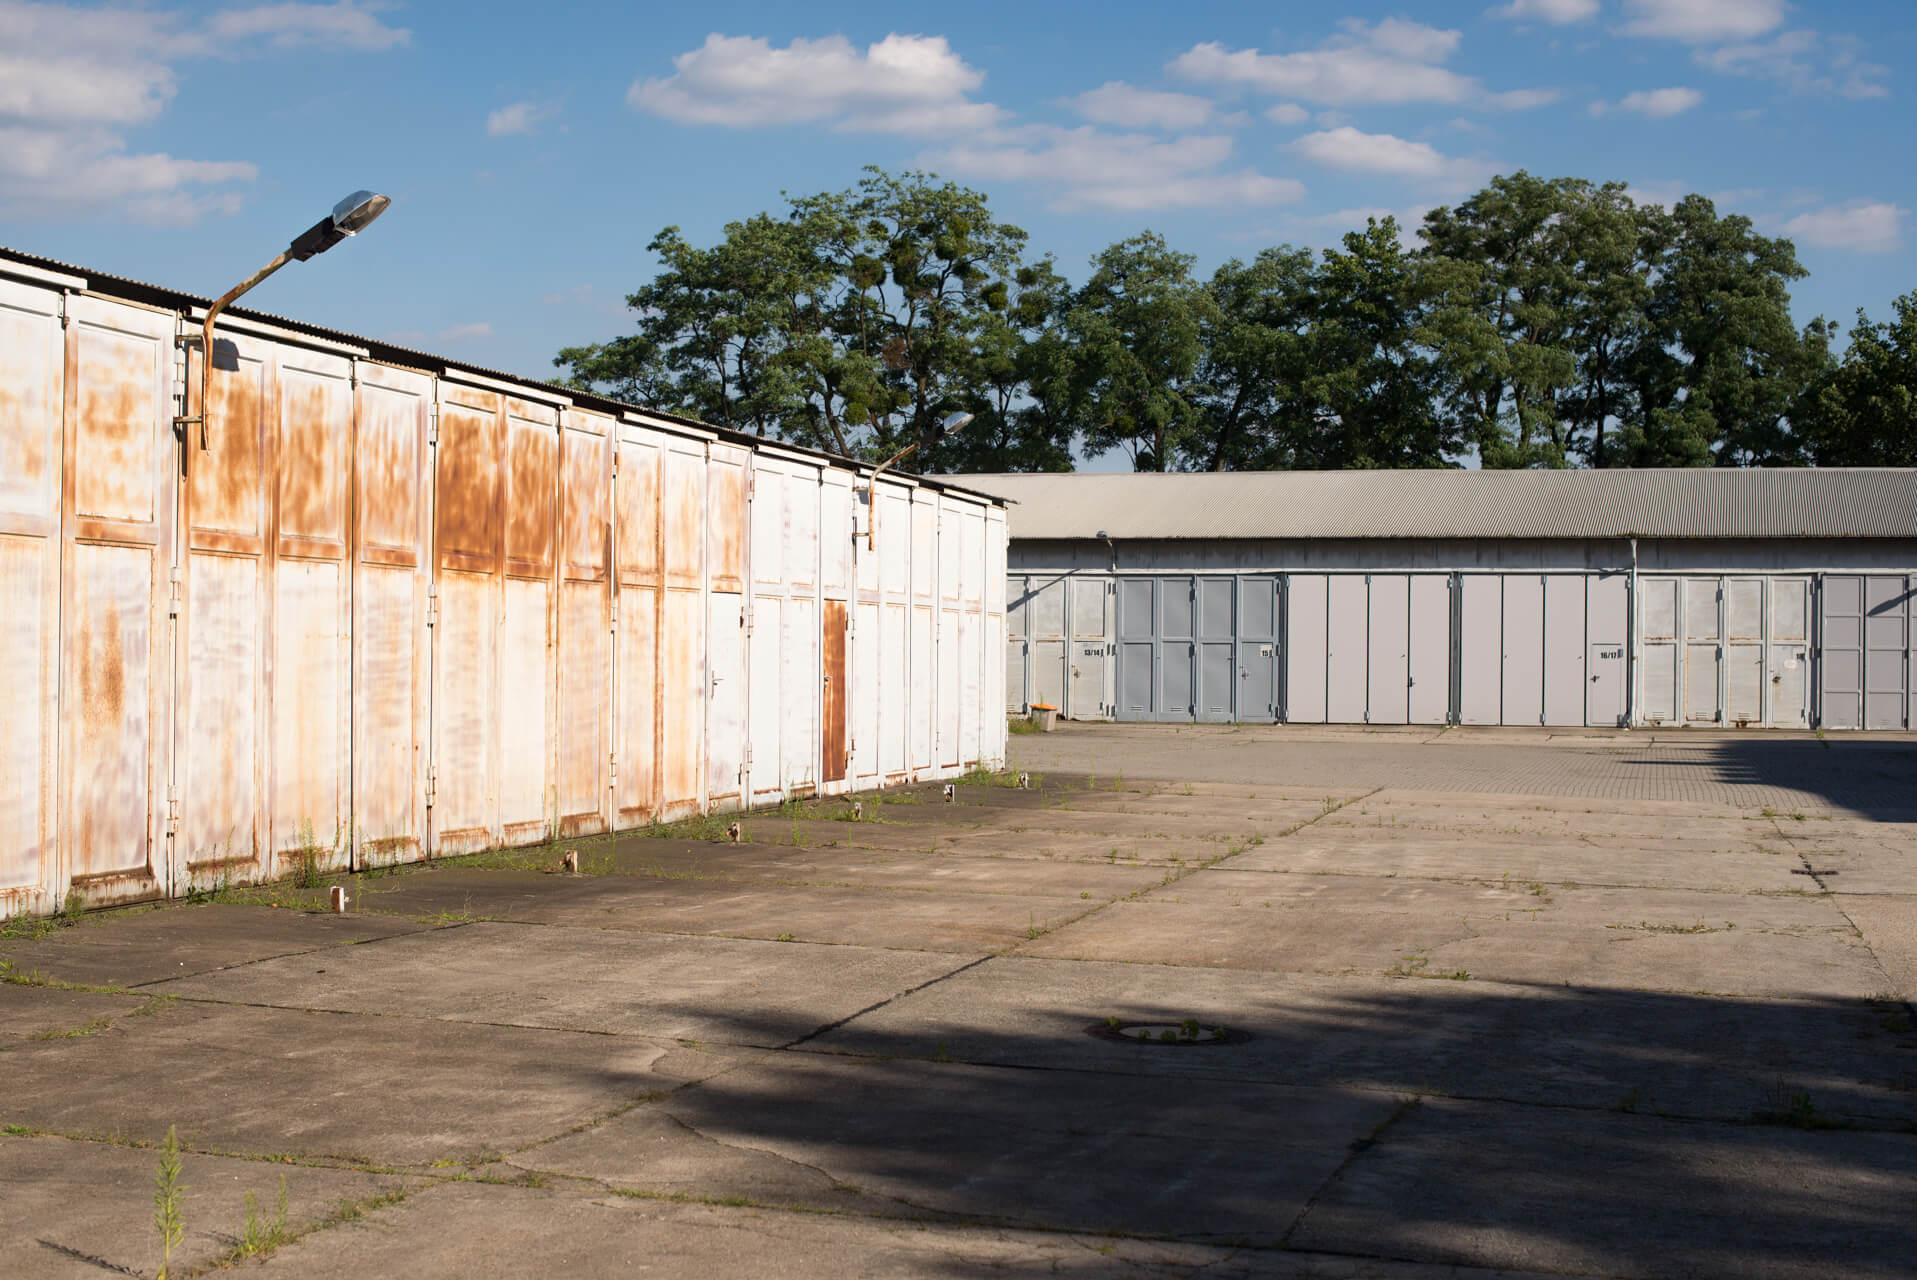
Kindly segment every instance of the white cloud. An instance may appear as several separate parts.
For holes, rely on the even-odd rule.
[[[1368,134],[1349,126],[1310,133],[1290,144],[1288,149],[1321,166],[1349,172],[1380,175],[1447,185],[1468,185],[1487,176],[1487,166],[1481,162],[1446,156],[1425,142],[1411,141],[1388,134]]]
[[[1485,104],[1499,110],[1529,110],[1556,101],[1560,94],[1557,89],[1526,89],[1502,92],[1490,95]]]
[[[1198,82],[1240,86],[1305,101],[1336,106],[1381,105],[1431,102],[1518,106],[1538,104],[1536,92],[1501,104],[1475,79],[1439,66],[1458,49],[1461,33],[1400,19],[1386,19],[1374,24],[1346,18],[1340,34],[1316,49],[1269,54],[1253,49],[1232,50],[1216,42],[1199,43],[1168,65],[1173,73]]]
[[[1145,90],[1121,81],[1113,81],[1064,101],[1085,120],[1127,128],[1155,128],[1171,130],[1186,130],[1199,127],[1211,121],[1215,111],[1214,103],[1205,98],[1179,93]]]
[[[1827,207],[1796,216],[1783,224],[1784,234],[1801,243],[1819,247],[1866,253],[1892,253],[1902,248],[1902,223],[1909,210],[1884,201],[1854,201],[1844,205]]]
[[[1301,124],[1310,119],[1310,113],[1298,104],[1287,102],[1280,102],[1267,109],[1264,113],[1265,117],[1275,123],[1286,126]]]
[[[1599,101],[1591,103],[1587,111],[1594,116],[1601,116],[1610,112],[1631,112],[1653,119],[1662,119],[1677,115],[1694,108],[1702,102],[1704,96],[1700,91],[1685,87],[1672,87],[1653,90],[1632,92],[1614,104]]]
[[[1511,0],[1511,2],[1487,11],[1487,15],[1517,20],[1534,19],[1561,25],[1584,21],[1596,15],[1599,10],[1599,0]]]
[[[971,101],[968,95],[982,85],[985,75],[965,63],[942,37],[892,34],[860,51],[840,34],[817,39],[795,38],[785,48],[774,48],[765,38],[710,34],[701,47],[673,57],[673,75],[633,82],[626,99],[635,108],[679,122],[744,127],[824,121],[844,130],[934,134],[959,132],[992,125],[1004,114],[992,104]]]
[[[1627,34],[1672,39],[1690,43],[1709,43],[1756,38],[1782,24],[1788,7],[1785,0],[1624,0],[1629,18],[1622,30]]]
[[[1715,71],[1779,80],[1795,93],[1830,93],[1856,99],[1888,97],[1888,91],[1879,81],[1888,73],[1886,67],[1860,59],[1858,42],[1849,38],[1825,38],[1810,30],[1791,30],[1765,41],[1736,43],[1695,53],[1696,62]]]
[[[535,133],[539,123],[555,114],[556,108],[550,105],[527,101],[513,103],[489,113],[486,122],[486,132],[489,137],[499,137],[517,135],[529,135]]]
[[[262,37],[277,48],[311,45],[375,52],[384,51],[410,42],[410,30],[386,27],[374,13],[348,0],[329,4],[282,3],[222,12],[209,19],[204,30],[210,41],[220,45]]]
[[[489,322],[482,321],[454,326],[439,331],[436,336],[440,342],[455,343],[486,339],[493,336],[493,329]]]
[[[1271,177],[1249,169],[1223,170],[1234,149],[1231,137],[1220,135],[1186,135],[1169,140],[1145,134],[1116,134],[1084,126],[1068,129],[1042,124],[992,132],[978,140],[959,143],[927,157],[932,166],[982,179],[1032,182],[1062,189],[1054,205],[1060,209],[1091,208],[1132,211],[1165,208],[1279,204],[1303,197],[1304,185],[1292,179]]]
[[[195,160],[159,153],[128,153],[123,129],[152,122],[163,114],[177,89],[176,64],[196,58],[231,58],[311,44],[361,49],[388,49],[410,38],[354,4],[279,4],[224,11],[197,26],[182,12],[141,8],[79,9],[11,0],[0,0],[0,210],[18,217],[41,217],[107,212],[145,223],[188,223],[206,212],[232,213],[242,200],[230,187],[257,177],[256,165],[242,160]]]

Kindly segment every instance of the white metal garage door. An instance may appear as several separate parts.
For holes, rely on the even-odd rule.
[[[1328,577],[1317,574],[1297,574],[1287,578],[1287,633],[1284,657],[1286,675],[1284,701],[1285,719],[1293,723],[1323,723],[1326,719],[1326,661]]]

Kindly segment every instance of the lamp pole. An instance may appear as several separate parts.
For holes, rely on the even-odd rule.
[[[868,516],[868,551],[873,549],[876,519],[876,483],[882,473],[918,448],[920,443],[915,441],[880,464],[869,477],[867,492]],[[931,442],[935,444],[973,422],[975,415],[963,411],[950,414],[941,421]]]
[[[200,425],[200,449],[209,448],[210,403],[208,398],[215,318],[222,310],[291,261],[306,261],[368,227],[391,204],[388,196],[361,189],[339,201],[328,214],[293,240],[282,252],[216,300],[207,311],[203,325],[199,412],[198,416],[176,418],[176,426]]]

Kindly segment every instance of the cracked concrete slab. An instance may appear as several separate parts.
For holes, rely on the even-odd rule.
[[[505,1280],[540,1280],[559,1275],[654,1275],[696,1280],[774,1273],[795,1280],[893,1280],[983,1280],[987,1277],[1092,1276],[1208,1277],[1212,1280],[1465,1280],[1458,1269],[1295,1252],[1280,1253],[1185,1243],[891,1220],[642,1199],[563,1185],[529,1191],[467,1183],[438,1186],[354,1224],[316,1235],[273,1257],[261,1271],[272,1280],[371,1275],[466,1277],[481,1274]],[[1518,1274],[1473,1271],[1469,1280],[1523,1280]]]
[[[161,1002],[152,997],[67,990],[10,983],[0,990],[0,1049],[22,1042],[85,1036],[99,1033],[123,1018],[146,1013]]]
[[[1890,1128],[1917,1123],[1917,1037],[1893,1008],[1855,1000],[1739,1000],[1616,989],[1362,977],[1284,976],[1209,969],[1013,957],[992,960],[853,1020],[810,1043],[815,1051],[871,1057],[944,1058],[978,1064],[1357,1088],[1396,1094],[1438,1093],[1556,1107],[1629,1108],[1678,1117],[1742,1120],[1766,1105],[1781,1077],[1815,1090],[1827,1112],[1848,1122]],[[1086,1027],[1110,1019],[1223,1024],[1251,1035],[1240,1045],[1165,1049],[1119,1044],[1085,1035]]]
[[[264,958],[341,946],[418,931],[418,924],[403,920],[278,910],[265,906],[218,904],[185,904],[99,913],[38,939],[0,941],[0,958],[61,981],[100,986],[132,986],[252,963]]]
[[[303,956],[166,984],[158,989],[184,997],[319,1010],[768,1046],[785,1043],[964,964],[963,956],[559,926],[479,923],[326,955],[316,963]]]
[[[154,1223],[153,1184],[159,1158],[158,1151],[53,1137],[0,1135],[0,1201],[6,1204],[8,1229],[0,1234],[0,1274],[16,1277],[72,1277],[93,1280],[108,1274],[154,1275],[162,1259],[161,1241]],[[424,1184],[423,1179],[335,1168],[319,1168],[188,1153],[182,1156],[184,1238],[172,1255],[176,1274],[207,1266],[232,1253],[245,1236],[248,1193],[268,1222],[276,1216],[281,1180],[285,1179],[288,1231],[307,1231],[333,1218],[342,1202],[353,1203]]]
[[[314,1014],[290,1010],[206,1004],[182,1000],[153,1017],[122,1019],[113,1030],[85,1038],[22,1045],[6,1053],[6,1118],[34,1130],[159,1142],[172,1125],[190,1145],[262,1156],[290,1154],[369,1164],[425,1166],[436,1160],[465,1161],[514,1149],[686,1082],[728,1069],[751,1056],[712,1045],[689,1049],[670,1040],[473,1026],[406,1018]]]
[[[1384,1141],[1360,1154],[1322,1195],[1291,1242],[1306,1249],[1361,1250],[1390,1257],[1478,1266],[1650,1278],[1731,1275],[1754,1277],[1891,1277],[1911,1274],[1910,1189],[1917,1179],[1917,1139],[1907,1135],[1802,1131],[1764,1126],[1673,1125],[1643,1116],[1513,1110],[1492,1104],[1432,1100],[1399,1120]]]
[[[869,1201],[895,1201],[916,1211],[1058,1230],[1093,1230],[1123,1222],[1128,1233],[1276,1243],[1314,1190],[1398,1103],[1390,1096],[1333,1088],[1303,1088],[1215,1079],[1196,1089],[1175,1078],[1067,1070],[1036,1072],[920,1061],[858,1061],[815,1055],[782,1055],[721,1076],[525,1157],[533,1167],[651,1190],[678,1190],[689,1175],[713,1194],[766,1197],[777,1203],[815,1203],[819,1193],[842,1186]],[[659,1112],[709,1141],[705,1167],[683,1171],[679,1185],[652,1186],[649,1159],[658,1141]],[[785,1167],[740,1166],[738,1152],[776,1157]]]

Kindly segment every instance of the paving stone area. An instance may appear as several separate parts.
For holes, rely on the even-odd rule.
[[[725,819],[346,879],[348,916],[315,911],[325,891],[274,886],[0,934],[0,1275],[153,1275],[161,1257],[151,1209],[157,1145],[172,1127],[187,1150],[182,1277],[241,1260],[248,1194],[269,1212],[286,1177],[288,1236],[259,1263],[269,1275],[1315,1276],[1894,1276],[1917,1270],[1917,740],[1076,726],[1012,744],[1034,790],[997,778],[889,794],[854,821],[849,800],[814,801],[744,818],[742,844],[724,839]],[[1241,1031],[1232,1044],[1122,1043],[1090,1033],[1114,1021]]]

